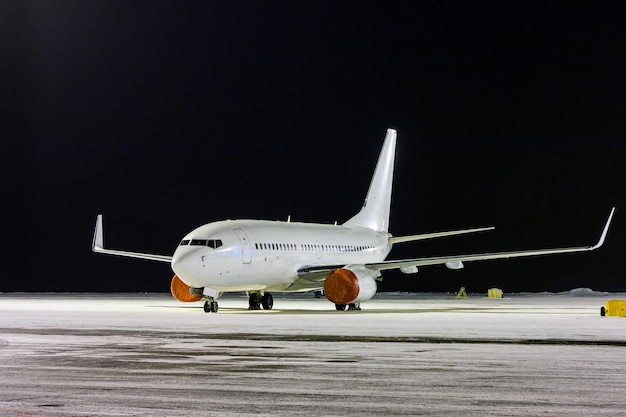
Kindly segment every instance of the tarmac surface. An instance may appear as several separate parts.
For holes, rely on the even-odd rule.
[[[326,299],[315,299],[311,294],[275,295],[274,311],[248,311],[246,297],[239,294],[222,297],[218,314],[205,314],[199,303],[180,304],[168,294],[0,294],[0,416],[265,416],[276,415],[295,416],[468,415],[472,416],[623,415],[626,405],[626,317],[600,317],[600,308],[608,299],[626,299],[626,294],[606,294],[579,290],[562,294],[506,294],[502,300],[476,296],[461,301],[448,294],[378,294],[358,312],[337,312]]]

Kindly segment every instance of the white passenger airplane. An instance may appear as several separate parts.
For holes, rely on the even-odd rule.
[[[255,220],[229,220],[210,223],[194,229],[184,237],[172,256],[160,255],[105,249],[103,244],[102,215],[97,216],[92,248],[94,252],[166,262],[170,263],[175,274],[171,282],[171,291],[174,297],[183,302],[204,301],[204,312],[218,312],[217,300],[223,292],[248,292],[250,309],[272,309],[273,303],[272,292],[298,292],[324,289],[324,294],[335,306],[337,310],[360,309],[360,303],[371,299],[377,291],[377,283],[383,270],[398,269],[405,273],[416,273],[419,266],[444,264],[451,269],[463,269],[463,262],[597,250],[604,243],[615,208],[611,211],[598,242],[593,246],[449,256],[395,260],[385,260],[393,245],[397,243],[477,232],[494,229],[489,227],[398,237],[388,234],[389,218],[397,131],[388,128],[385,139],[363,207],[356,215],[341,225]]]

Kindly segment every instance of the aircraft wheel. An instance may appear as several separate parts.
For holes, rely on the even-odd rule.
[[[361,310],[360,305],[360,303],[353,303],[348,305],[348,310],[351,311],[359,311]]]
[[[262,298],[262,303],[263,309],[267,310],[271,310],[273,307],[273,298],[272,294],[268,292],[269,293],[265,293]]]
[[[206,313],[210,313],[212,311],[211,308],[211,303],[209,301],[205,301],[203,305],[204,312]]]
[[[337,311],[344,311],[346,309],[346,305],[344,304],[335,304],[335,307]]]
[[[210,304],[210,311],[214,313],[217,313],[218,311],[218,302],[216,301],[211,301]]]
[[[249,310],[259,310],[261,307],[261,298],[258,293],[254,292],[255,293],[250,293],[249,298]]]
[[[604,306],[602,306],[600,310],[600,314],[603,318],[606,314],[606,310]]]

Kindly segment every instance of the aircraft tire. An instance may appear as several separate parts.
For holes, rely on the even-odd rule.
[[[263,309],[267,310],[271,310],[273,307],[273,297],[271,293],[268,292],[264,294],[262,298],[262,303]]]
[[[217,313],[219,308],[218,303],[217,301],[211,301],[210,304],[210,311],[214,313]]]
[[[258,293],[254,292],[249,294],[249,310],[259,310],[261,307],[261,298]]]
[[[345,311],[346,307],[346,305],[344,304],[335,304],[335,307],[337,311]]]
[[[211,303],[209,301],[205,301],[203,305],[204,312],[206,313],[210,313],[212,311],[211,308]]]

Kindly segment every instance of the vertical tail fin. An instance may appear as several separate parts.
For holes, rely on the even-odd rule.
[[[383,145],[370,185],[365,202],[360,212],[343,224],[343,225],[361,227],[384,232],[388,232],[394,166],[396,142],[397,131],[393,129],[388,129],[386,135]]]

